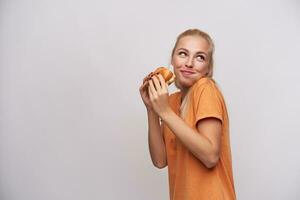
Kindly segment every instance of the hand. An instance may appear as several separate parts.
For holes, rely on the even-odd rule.
[[[145,81],[141,87],[139,88],[140,94],[145,105],[147,110],[150,111],[148,110],[153,110],[148,91],[148,83],[149,85],[148,81]]]
[[[170,111],[171,111],[171,108],[168,101],[169,95],[168,90],[168,86],[165,81],[161,74],[157,75],[159,76],[153,76],[149,81],[148,92],[151,104],[154,111],[162,118],[162,116],[166,114]]]

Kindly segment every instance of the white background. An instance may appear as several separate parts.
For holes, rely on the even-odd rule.
[[[299,128],[300,100],[299,60],[300,44],[300,4],[298,0],[200,1],[112,1],[30,0],[26,1],[0,0],[0,200],[87,200],[112,199],[145,200],[165,200],[169,198],[168,189],[167,167],[161,170],[152,165],[148,149],[146,111],[140,98],[138,89],[144,76],[157,67],[169,64],[169,57],[177,35],[189,28],[199,28],[209,33],[215,41],[215,77],[225,97],[229,112],[234,175],[237,197],[242,200],[300,200],[300,155],[299,150],[300,132]],[[174,93],[172,86],[169,91]]]

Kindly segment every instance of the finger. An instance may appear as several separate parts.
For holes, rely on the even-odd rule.
[[[151,92],[153,97],[155,97],[157,92],[155,88],[152,80],[149,80],[149,88]]]
[[[155,87],[157,91],[160,91],[162,88],[160,84],[159,79],[155,76],[153,76],[152,79],[154,83]]]
[[[148,81],[144,81],[141,87],[142,88],[144,88],[146,86]]]
[[[144,84],[139,87],[139,91],[142,92],[145,88],[145,83],[142,83]]]
[[[145,80],[140,88],[140,90],[144,90],[148,88],[146,87],[149,83],[148,79],[146,82]]]
[[[167,85],[164,79],[160,73],[158,76],[158,77],[160,81],[162,89],[165,90],[167,90]]]
[[[149,85],[148,90],[149,99],[152,101],[153,97],[152,91],[151,90]]]

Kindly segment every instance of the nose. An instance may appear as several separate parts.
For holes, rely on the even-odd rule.
[[[193,58],[192,57],[188,57],[186,61],[185,66],[190,68],[193,67]]]

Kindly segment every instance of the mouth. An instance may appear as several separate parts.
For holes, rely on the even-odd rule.
[[[194,72],[186,70],[180,70],[181,74],[186,77],[193,76],[191,75],[196,74]]]

